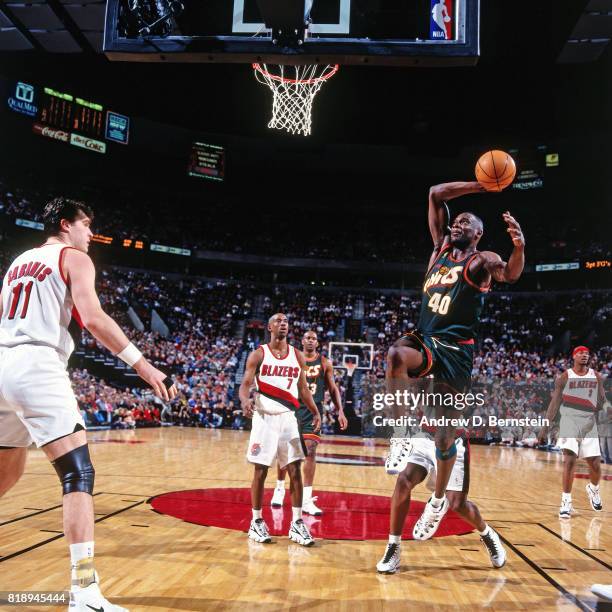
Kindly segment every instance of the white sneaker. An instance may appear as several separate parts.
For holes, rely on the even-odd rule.
[[[323,511],[319,508],[314,503],[319,497],[315,496],[309,499],[304,500],[302,511],[307,514],[314,516],[319,516],[323,514]]]
[[[251,522],[248,534],[249,538],[257,542],[264,543],[269,543],[272,541],[266,524],[264,520],[260,518],[261,519],[253,519]]]
[[[409,457],[412,453],[412,444],[409,438],[391,438],[389,450],[385,463],[385,469],[388,474],[392,475],[396,475],[404,471],[407,466]]]
[[[94,582],[85,588],[72,587],[70,594],[70,603],[68,608],[69,612],[128,612],[127,609],[111,603],[102,596],[98,583]]]
[[[384,556],[381,559],[377,564],[376,568],[379,573],[392,574],[398,570],[400,566],[400,555],[401,551],[399,543],[388,543]]]
[[[559,512],[559,519],[567,519],[571,518],[571,514],[573,510],[572,504],[572,500],[564,500],[562,497],[562,500]]]
[[[599,487],[595,488],[590,482],[586,486],[586,490],[592,509],[598,512],[601,512],[603,508],[600,493]]]
[[[306,525],[302,519],[298,519],[297,521],[292,521],[289,532],[289,536],[290,540],[303,546],[310,546],[314,545],[315,541]]]
[[[415,540],[428,540],[435,534],[443,518],[448,511],[449,507],[449,502],[445,496],[443,502],[438,509],[431,504],[431,498],[426,504],[422,514],[415,525],[413,531],[413,536]]]
[[[612,601],[612,585],[610,584],[606,585],[602,584],[593,584],[591,587],[591,591],[596,595],[602,599],[608,601]]]
[[[489,527],[489,531],[488,534],[480,538],[488,552],[493,568],[502,568],[506,561],[506,552],[502,545],[499,535],[493,529]]]
[[[282,507],[283,505],[285,493],[285,488],[275,487],[271,503],[272,507]]]

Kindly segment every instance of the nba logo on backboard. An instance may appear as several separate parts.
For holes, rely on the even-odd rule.
[[[453,0],[431,0],[430,37],[433,40],[451,40],[453,37]]]

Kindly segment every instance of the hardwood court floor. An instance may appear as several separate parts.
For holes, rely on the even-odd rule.
[[[243,532],[193,524],[153,511],[147,501],[153,496],[174,491],[227,487],[242,488],[250,485],[251,467],[244,462],[247,433],[169,428],[131,432],[91,432],[89,436],[96,473],[96,564],[105,594],[117,603],[133,610],[326,610],[465,610],[484,607],[493,610],[596,610],[596,600],[588,588],[593,583],[612,583],[612,511],[597,514],[589,509],[584,490],[585,478],[574,481],[574,504],[578,512],[566,526],[558,521],[561,457],[532,450],[472,446],[471,494],[484,516],[503,536],[508,552],[507,565],[494,571],[476,533],[438,538],[427,542],[404,541],[401,572],[391,576],[378,576],[374,566],[384,551],[385,541],[318,540],[314,548],[304,549],[279,536],[271,546],[251,543]],[[0,502],[0,590],[61,590],[69,584],[68,553],[62,531],[58,478],[41,451],[31,449],[24,477]],[[392,491],[395,478],[385,475],[383,467],[328,463],[318,465],[315,491],[325,500],[325,491],[386,496]],[[324,443],[318,448],[322,454],[351,458],[383,457],[386,447],[354,439],[328,438],[342,443]],[[602,481],[602,496],[606,508],[612,508],[612,481]],[[422,484],[413,498],[424,502],[430,493]],[[267,480],[272,488],[276,477],[272,469]],[[612,466],[603,466],[604,473],[610,477]],[[28,608],[41,611],[55,608]]]

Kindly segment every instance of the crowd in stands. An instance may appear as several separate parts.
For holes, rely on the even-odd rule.
[[[186,248],[282,257],[298,257],[379,262],[425,262],[431,247],[424,215],[414,218],[414,205],[407,206],[404,200],[386,208],[382,215],[378,203],[364,202],[347,223],[346,210],[322,204],[320,210],[315,210],[312,203],[296,204],[290,215],[279,215],[275,209],[259,209],[255,215],[227,214],[234,207],[239,208],[240,202],[224,201],[218,198],[206,202],[206,214],[202,214],[200,198],[192,194],[158,193],[142,188],[115,185],[91,187],[83,184],[75,194],[73,185],[68,189],[33,176],[16,175],[12,177],[0,177],[0,214],[40,221],[44,203],[59,193],[66,193],[91,205],[95,211],[94,232],[120,239],[130,238]],[[611,258],[612,254],[604,233],[597,239],[598,228],[587,218],[575,216],[543,225],[529,222],[528,218],[521,218],[529,238],[532,261],[549,261],[558,258]],[[490,222],[480,247],[508,250],[509,246],[504,224]],[[419,223],[423,231],[406,232],[401,228]],[[303,237],[295,239],[299,228],[310,229],[316,222],[316,231],[306,231]],[[528,208],[521,213],[527,217]]]

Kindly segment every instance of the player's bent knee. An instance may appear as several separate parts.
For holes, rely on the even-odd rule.
[[[454,441],[449,448],[445,449],[440,448],[436,448],[436,458],[442,461],[447,461],[455,457],[457,453],[457,447]]]
[[[95,472],[89,453],[88,445],[84,444],[55,459],[52,463],[54,467],[62,485],[63,495],[78,492],[82,492],[92,495],[94,486]]]

